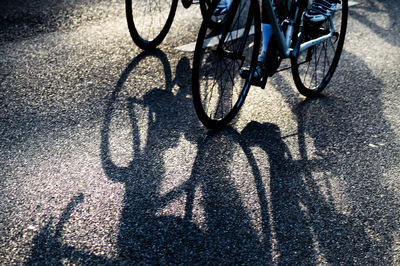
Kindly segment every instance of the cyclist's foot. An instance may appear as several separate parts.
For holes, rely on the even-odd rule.
[[[341,0],[314,0],[309,10],[305,13],[305,17],[308,21],[313,22],[321,22],[325,21],[328,17],[332,15],[332,14],[336,9],[336,5],[341,2],[339,1]]]
[[[232,3],[232,0],[221,0],[218,4],[215,10],[214,11],[213,15],[218,16],[225,14],[229,9]]]
[[[257,61],[256,67],[253,74],[251,81],[251,85],[258,86],[262,88],[264,88],[267,81],[267,77],[268,77],[267,73],[267,69],[264,62],[260,61]],[[240,70],[240,76],[244,79],[248,79],[251,73],[250,68],[248,67],[242,67]]]

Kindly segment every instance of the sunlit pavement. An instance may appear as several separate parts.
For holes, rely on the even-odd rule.
[[[296,91],[289,72],[282,72],[270,79],[265,90],[252,88],[236,121],[230,128],[217,132],[209,132],[199,123],[192,106],[190,73],[192,53],[175,49],[195,41],[201,17],[198,5],[185,10],[180,6],[171,31],[158,51],[144,53],[133,44],[126,25],[123,1],[84,0],[52,2],[44,0],[25,3],[2,3],[0,35],[0,264],[181,264],[289,264],[400,265],[400,100],[399,83],[400,69],[399,7],[396,1],[361,1],[351,8],[347,38],[339,67],[330,85],[320,98],[307,100]]]

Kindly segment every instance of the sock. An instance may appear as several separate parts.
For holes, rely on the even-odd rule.
[[[271,24],[266,24],[262,23],[262,29],[263,45],[262,50],[259,56],[258,57],[258,61],[265,62],[266,58],[267,50],[269,41],[273,33],[273,29]]]

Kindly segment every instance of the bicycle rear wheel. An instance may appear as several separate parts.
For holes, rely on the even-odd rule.
[[[305,96],[317,96],[328,85],[336,69],[343,49],[347,25],[348,11],[348,0],[341,0],[342,3],[337,5],[336,11],[334,13],[332,19],[329,19],[322,23],[318,24],[302,21],[299,24],[293,36],[298,36],[294,43],[302,44],[310,40],[326,35],[333,29],[334,32],[332,37],[299,53],[291,59],[292,69],[292,73],[295,84],[299,92]]]
[[[172,24],[177,8],[178,0],[125,0],[127,22],[131,37],[136,45],[142,49],[147,50],[155,49],[165,38]]]
[[[247,64],[254,70],[257,59],[260,41],[260,22],[258,0],[235,0],[227,14],[227,19],[220,31],[216,32],[208,28],[212,20],[212,15],[217,3],[213,3],[207,16],[203,21],[198,35],[193,62],[192,81],[192,89],[194,106],[197,114],[201,122],[208,128],[219,128],[224,126],[232,120],[239,110],[242,105],[250,87],[251,75],[246,79],[240,77],[239,73],[242,66]]]

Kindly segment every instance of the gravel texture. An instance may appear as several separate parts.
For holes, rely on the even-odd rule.
[[[235,123],[230,128],[210,133],[199,123],[193,109],[191,95],[191,53],[178,52],[174,47],[194,41],[201,18],[198,5],[185,10],[180,6],[172,30],[158,51],[143,53],[132,44],[126,24],[123,1],[84,0],[66,1],[1,1],[0,31],[0,264],[5,265],[66,265],[195,264],[374,265],[400,265],[400,118],[399,65],[400,61],[399,8],[396,1],[361,1],[351,9],[347,39],[339,67],[330,85],[321,97],[306,100],[296,91],[289,72],[279,73],[270,80],[265,90],[252,88]]]

